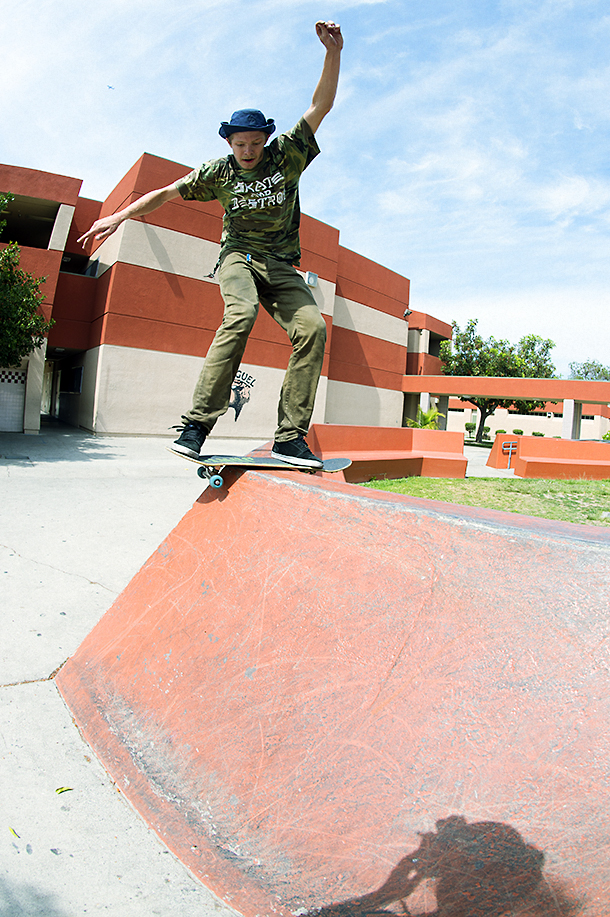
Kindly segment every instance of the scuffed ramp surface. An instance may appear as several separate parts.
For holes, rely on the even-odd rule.
[[[83,733],[121,789],[176,854],[221,897],[245,915],[289,914],[364,896],[387,883],[414,908],[430,913],[436,909],[432,891],[420,883],[413,898],[413,868],[403,860],[439,820],[458,815],[471,822],[495,822],[544,852],[544,884],[554,908],[514,912],[545,915],[577,913],[560,907],[562,889],[592,915],[610,914],[609,677],[610,540],[607,532],[407,499],[342,484],[248,472],[223,493],[206,491],[146,564],[57,677],[58,685]],[[487,859],[483,847],[468,868],[462,907],[443,914],[495,917],[498,908],[478,909],[471,903]],[[362,904],[326,913],[367,913]]]

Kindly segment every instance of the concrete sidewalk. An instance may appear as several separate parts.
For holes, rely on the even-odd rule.
[[[0,433],[0,574],[2,581],[0,663],[0,837],[0,912],[3,917],[64,917],[111,912],[116,917],[149,917],[155,915],[190,917],[227,917],[234,914],[177,861],[122,797],[81,738],[51,677],[77,647],[148,557],[193,504],[204,487],[192,464],[180,461],[164,449],[171,439],[135,437],[96,437],[67,427],[47,426],[38,437]],[[247,453],[261,441],[211,440],[214,451]]]
[[[466,477],[505,478],[514,478],[514,469],[504,469],[489,467],[486,466],[490,453],[490,448],[483,447],[464,445],[464,454],[468,460]]]
[[[234,912],[214,896],[177,861],[126,802],[80,737],[52,678],[171,529],[179,522],[204,488],[192,464],[178,460],[164,449],[172,440],[156,437],[98,437],[61,425],[47,425],[38,436],[0,433],[0,574],[2,581],[0,664],[0,774],[3,787],[0,824],[0,912],[3,917],[70,917],[111,911],[115,917],[147,917],[162,915],[229,917]],[[469,476],[512,476],[485,468],[489,450],[467,447]],[[261,444],[261,440],[209,440],[214,451],[244,454]]]

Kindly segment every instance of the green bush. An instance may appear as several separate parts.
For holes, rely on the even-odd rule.
[[[496,435],[505,434],[506,434],[507,431],[503,429],[499,429],[497,430],[496,431]]]
[[[513,429],[513,434],[518,435],[523,435],[523,430],[521,429]]]
[[[532,434],[534,436],[540,437],[544,437],[545,435],[543,432],[533,431]]]

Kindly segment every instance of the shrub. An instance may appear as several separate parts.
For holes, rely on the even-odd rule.
[[[477,425],[473,422],[469,422],[465,423],[465,429],[466,431],[471,437],[475,430],[476,426]]]
[[[533,431],[532,434],[534,436],[540,437],[544,437],[545,435],[543,432]]]
[[[513,429],[513,434],[518,435],[523,435],[523,430],[521,429]]]
[[[496,431],[496,435],[505,434],[506,434],[507,431],[503,429],[497,429]]]

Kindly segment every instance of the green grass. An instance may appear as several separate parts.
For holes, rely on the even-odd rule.
[[[411,496],[463,505],[513,512],[546,519],[601,526],[610,526],[610,480],[598,481],[573,481],[484,478],[451,479],[410,477],[396,480],[372,481],[363,486]]]

